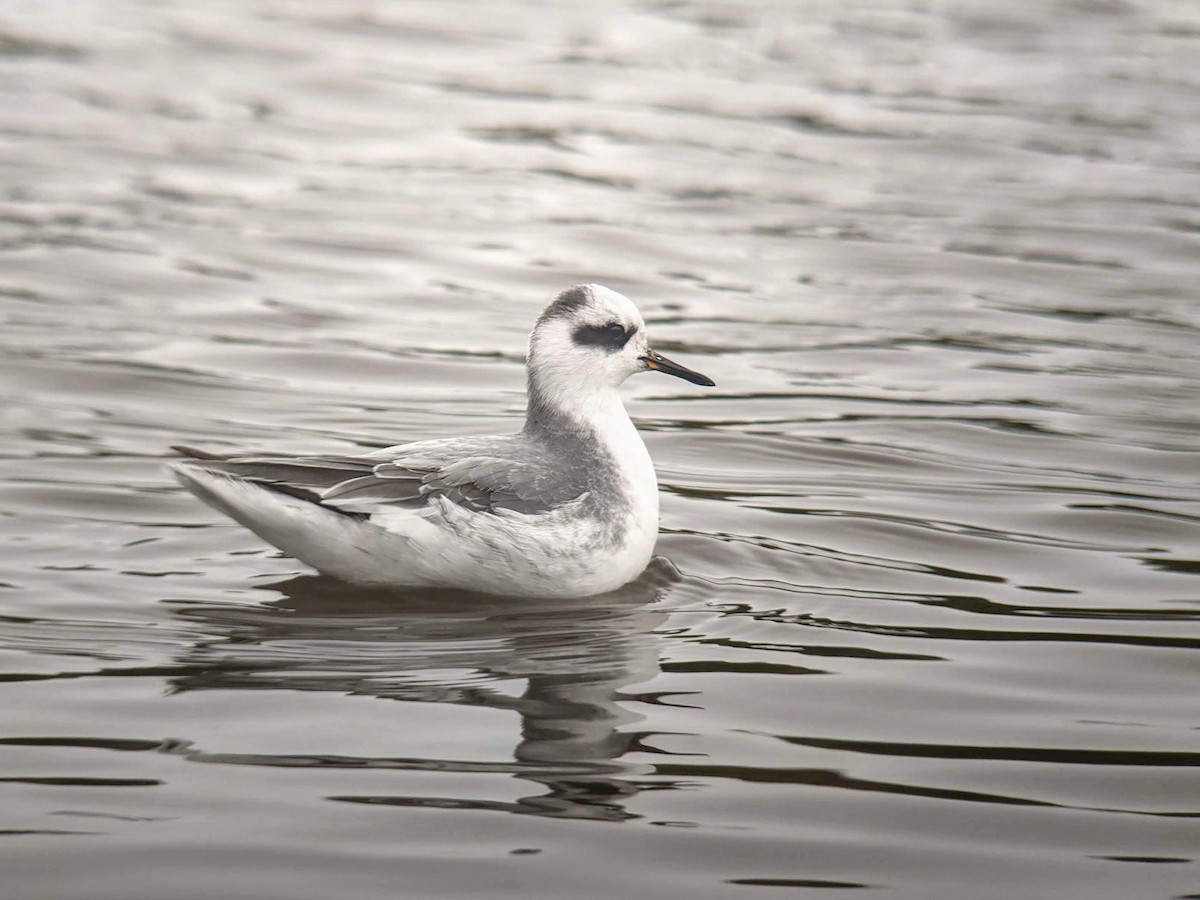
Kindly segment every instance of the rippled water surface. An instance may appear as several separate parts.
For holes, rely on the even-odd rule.
[[[1197,699],[1200,590],[1200,7],[1191,1],[706,3],[65,2],[0,7],[0,858],[5,896],[24,900],[393,897],[680,898],[864,895],[904,898],[1173,898],[1200,896],[1200,704]],[[661,350],[715,378],[711,391],[655,375],[632,379],[624,393],[660,470],[663,560],[617,595],[557,603],[359,591],[310,574],[182,492],[164,472],[167,445],[341,453],[426,437],[517,429],[523,411],[523,341],[536,313],[561,288],[600,281],[636,299]]]

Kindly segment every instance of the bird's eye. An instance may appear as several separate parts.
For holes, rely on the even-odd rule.
[[[635,332],[631,329],[627,329],[619,322],[614,321],[603,325],[594,325],[580,324],[572,333],[572,340],[579,345],[592,345],[600,347],[609,352],[614,352],[624,348]]]

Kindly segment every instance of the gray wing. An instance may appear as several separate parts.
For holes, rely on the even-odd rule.
[[[384,507],[420,508],[437,495],[475,512],[492,513],[505,510],[529,514],[545,513],[580,496],[587,488],[582,477],[551,457],[543,448],[519,435],[424,442],[401,446],[374,456],[377,461],[371,472],[348,479],[322,492],[322,503],[355,512],[372,512]]]
[[[368,515],[388,509],[422,509],[433,496],[440,496],[474,512],[491,513],[506,510],[529,514],[545,513],[582,495],[586,489],[583,479],[558,465],[536,446],[516,437],[427,442],[403,446],[368,457],[249,457],[225,459],[199,459],[191,464],[256,483],[271,489],[349,514]]]

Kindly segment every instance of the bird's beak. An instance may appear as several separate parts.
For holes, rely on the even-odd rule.
[[[661,372],[681,378],[691,383],[706,386],[715,386],[715,382],[706,376],[678,364],[653,351],[648,351],[641,359],[648,369]]]

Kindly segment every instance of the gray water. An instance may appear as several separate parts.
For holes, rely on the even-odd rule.
[[[4,900],[278,898],[720,898],[862,896],[940,900],[1200,897],[1200,705],[1197,701],[1200,591],[1200,6],[1190,0],[558,3],[13,2],[0,7],[0,888]],[[418,438],[515,430],[523,414],[523,344],[536,312],[560,289],[600,281],[639,302],[658,349],[714,377],[714,390],[647,374],[624,389],[660,472],[663,561],[617,595],[556,603],[358,591],[311,574],[182,492],[163,469],[172,442],[230,451],[347,453]]]

